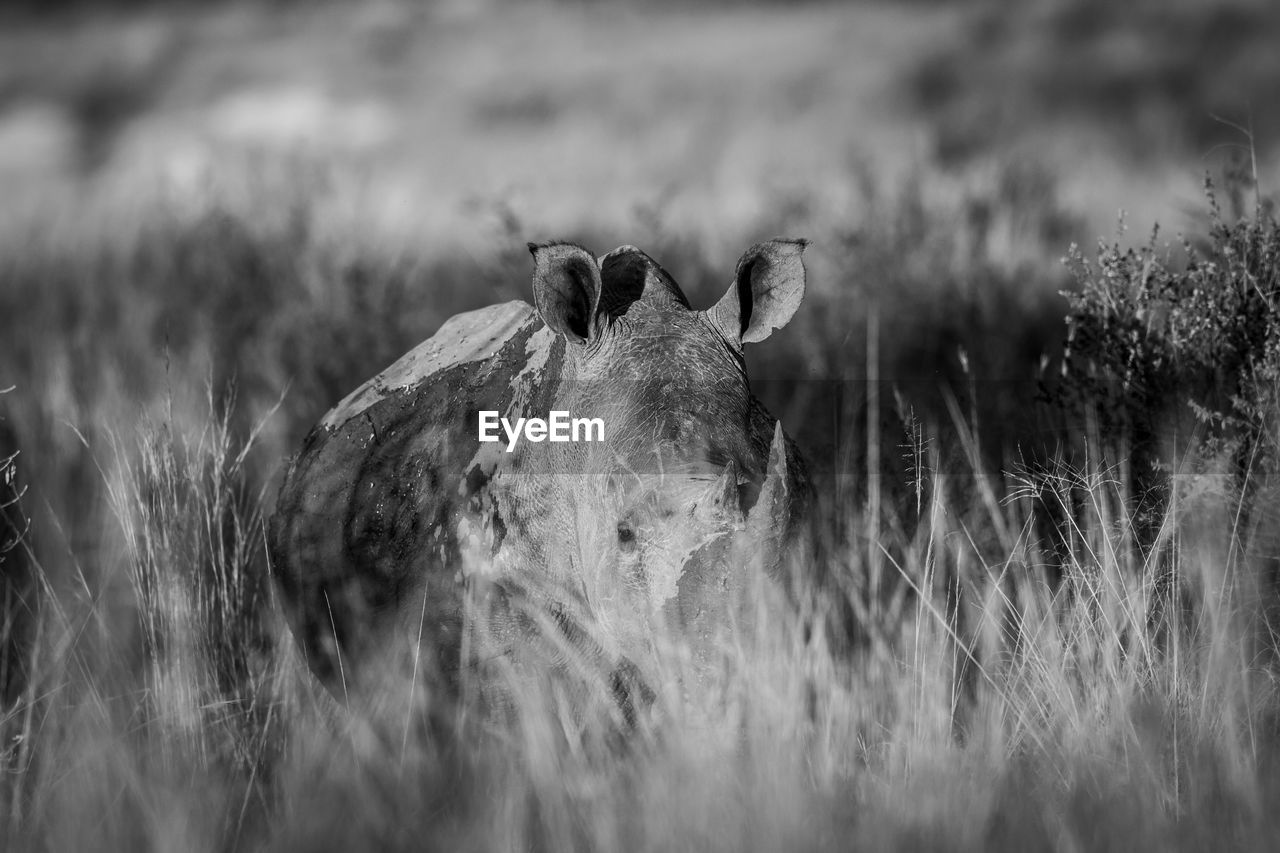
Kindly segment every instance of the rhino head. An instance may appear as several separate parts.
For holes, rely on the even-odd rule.
[[[776,239],[753,246],[742,256],[727,292],[710,310],[694,310],[673,278],[645,252],[626,245],[597,260],[587,250],[570,243],[533,244],[535,309],[548,328],[565,340],[561,404],[572,413],[603,421],[605,442],[547,445],[554,469],[579,473],[552,507],[548,517],[561,551],[548,555],[579,581],[592,618],[633,657],[658,628],[680,627],[689,639],[709,640],[755,570],[774,572],[808,498],[808,486],[796,449],[751,394],[743,356],[743,345],[761,341],[790,320],[803,298],[805,241]]]
[[[671,627],[694,640],[709,642],[747,583],[774,572],[811,494],[798,451],[751,392],[743,360],[743,345],[763,340],[792,317],[804,293],[803,240],[771,240],[745,252],[726,294],[708,311],[693,310],[674,280],[649,255],[627,245],[600,258],[571,243],[532,244],[534,307],[519,301],[454,316],[433,336],[343,399],[310,433],[284,474],[269,531],[270,549],[290,624],[312,670],[339,696],[363,690],[361,683],[410,667],[414,678],[459,687],[490,661],[524,661],[513,668],[533,672],[568,653],[588,658],[588,670],[629,671]],[[553,409],[605,424],[603,441],[523,443],[512,453],[477,436],[477,412],[493,410],[513,416],[546,418]],[[549,657],[536,649],[560,644]]]

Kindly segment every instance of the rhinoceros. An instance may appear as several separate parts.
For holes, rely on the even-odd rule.
[[[726,617],[728,602],[757,574],[776,575],[812,495],[798,449],[749,390],[742,346],[763,340],[790,320],[804,296],[803,240],[773,239],[746,250],[727,293],[710,310],[693,310],[672,277],[646,253],[626,245],[600,258],[573,242],[532,243],[534,305],[514,301],[454,316],[426,341],[346,397],[312,430],[285,472],[269,531],[270,553],[292,629],[314,673],[339,697],[367,688],[371,675],[411,667],[415,680],[455,688],[467,673],[547,644],[556,649],[543,662],[575,652],[601,669],[617,690],[621,672],[644,681],[637,665],[659,630],[706,641]],[[591,424],[572,441],[548,440],[548,429],[527,429],[515,443],[494,422],[545,419],[557,412],[571,440],[565,417]]]

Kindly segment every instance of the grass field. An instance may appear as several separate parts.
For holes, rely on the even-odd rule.
[[[1176,4],[1160,30],[1146,23],[1162,3],[1110,14],[1085,1],[1054,0],[1029,13],[1013,3],[719,4],[694,12],[659,3],[231,5],[109,14],[93,4],[53,17],[12,17],[0,33],[0,399],[0,605],[0,826],[4,849],[1270,849],[1280,825],[1271,804],[1280,791],[1271,481],[1261,469],[1236,482],[1210,456],[1156,448],[1176,487],[1152,518],[1139,497],[1152,472],[1036,396],[1061,373],[1071,245],[1115,234],[1119,207],[1140,244],[1156,222],[1199,243],[1206,233],[1203,175],[1213,174],[1229,218],[1275,189],[1274,117],[1230,111],[1280,77],[1264,48],[1277,16],[1264,3]],[[801,566],[810,606],[733,637],[711,684],[680,691],[681,648],[670,648],[652,719],[619,739],[614,707],[516,683],[515,719],[453,718],[450,736],[420,725],[431,699],[392,719],[345,711],[312,682],[279,613],[262,540],[282,462],[326,409],[459,311],[531,294],[526,239],[575,238],[599,252],[631,242],[661,260],[702,308],[724,291],[734,258],[753,240],[779,233],[809,237],[810,290],[794,322],[749,356],[758,392],[807,451],[822,500],[814,530],[817,565]],[[1217,34],[1201,53],[1174,50],[1202,26]],[[1169,80],[1195,80],[1185,104],[1168,95]]]

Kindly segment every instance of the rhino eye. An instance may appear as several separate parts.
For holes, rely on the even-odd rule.
[[[617,536],[619,543],[625,546],[633,545],[635,539],[635,533],[634,529],[629,522],[622,521],[617,524]]]

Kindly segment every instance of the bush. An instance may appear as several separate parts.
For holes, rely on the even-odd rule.
[[[1274,430],[1280,379],[1280,227],[1266,206],[1260,205],[1254,217],[1226,222],[1209,183],[1210,227],[1201,247],[1184,240],[1185,264],[1175,265],[1170,252],[1157,247],[1157,231],[1143,248],[1122,250],[1118,245],[1100,245],[1094,265],[1074,245],[1068,258],[1081,289],[1068,295],[1070,310],[1062,392],[1072,406],[1088,408],[1096,417],[1099,432],[1125,442],[1144,460],[1154,459],[1163,442],[1201,435],[1205,456],[1232,461],[1238,486],[1250,473],[1275,471],[1280,453]]]

